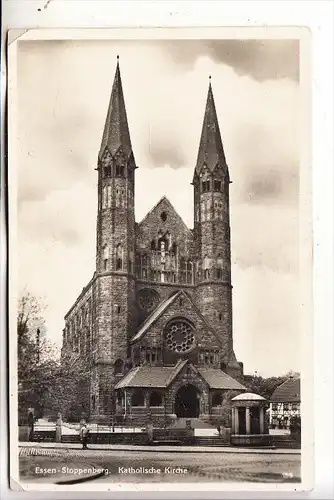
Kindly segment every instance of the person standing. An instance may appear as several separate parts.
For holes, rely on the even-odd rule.
[[[82,449],[87,449],[87,445],[89,433],[89,428],[88,430],[87,425],[88,424],[84,423],[80,431],[80,439],[82,443]]]

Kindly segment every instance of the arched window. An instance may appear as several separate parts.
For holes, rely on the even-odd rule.
[[[140,389],[136,389],[133,393],[131,398],[131,402],[132,406],[144,406],[144,392]]]
[[[216,391],[213,393],[212,400],[212,406],[214,407],[223,405],[222,404],[222,393],[218,391]]]
[[[151,250],[156,250],[156,244],[154,238],[151,242]]]
[[[122,359],[118,359],[115,361],[114,368],[114,373],[117,374],[122,374],[123,372],[124,363]]]
[[[172,244],[171,251],[172,253],[176,254],[177,250],[177,246],[175,242]]]
[[[150,395],[149,402],[149,406],[162,406],[162,394],[156,391],[153,391]]]

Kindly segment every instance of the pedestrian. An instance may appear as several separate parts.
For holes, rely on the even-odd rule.
[[[87,425],[88,424],[84,423],[80,431],[80,439],[82,443],[82,449],[87,449],[87,445],[89,433],[89,428],[88,430]]]

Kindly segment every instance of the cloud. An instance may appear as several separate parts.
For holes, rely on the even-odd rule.
[[[179,41],[173,41],[167,42],[166,50],[175,62],[181,65],[187,64],[191,68],[196,62],[197,58],[201,55],[205,55],[211,58],[215,62],[225,64],[234,68],[238,75],[248,75],[255,79],[260,81],[271,80],[278,80],[284,78],[288,78],[297,81],[299,80],[299,40],[206,40],[194,42],[192,41],[184,41],[181,50]]]

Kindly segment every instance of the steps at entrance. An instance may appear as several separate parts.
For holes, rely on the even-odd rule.
[[[173,423],[170,428],[174,428],[176,429],[181,428],[185,429],[186,427],[186,421],[190,420],[191,422],[191,427],[195,429],[216,429],[216,427],[210,423],[206,423],[206,422],[199,418],[178,418]]]
[[[195,437],[194,444],[198,446],[209,446],[226,447],[230,446],[230,443],[225,441],[221,437],[217,435],[218,436],[199,436]]]

